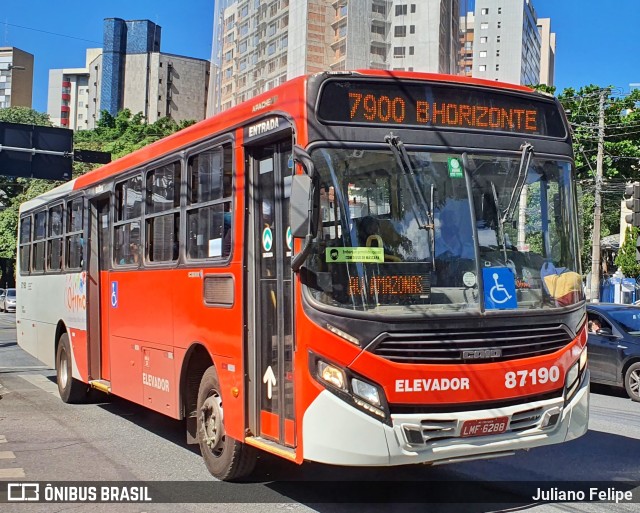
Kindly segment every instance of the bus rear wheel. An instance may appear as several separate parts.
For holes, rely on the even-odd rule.
[[[225,481],[238,480],[249,475],[255,467],[256,457],[254,449],[226,435],[224,425],[223,407],[218,376],[214,367],[209,367],[205,372],[200,383],[197,406],[198,418],[198,441],[205,464],[210,473],[218,479]]]
[[[66,403],[80,403],[86,401],[88,394],[88,386],[80,381],[72,377],[72,358],[70,344],[68,334],[64,333],[60,338],[56,356],[56,371],[58,388],[61,399]]]

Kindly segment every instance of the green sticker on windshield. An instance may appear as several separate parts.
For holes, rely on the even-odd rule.
[[[384,263],[384,248],[370,247],[335,247],[326,249],[326,262],[347,263]]]
[[[463,178],[463,169],[459,159],[452,157],[448,157],[448,169],[450,178]]]

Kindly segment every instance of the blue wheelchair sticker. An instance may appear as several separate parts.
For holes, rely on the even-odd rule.
[[[512,270],[506,267],[492,267],[483,269],[484,293],[485,307],[487,310],[500,309],[510,309],[517,308],[517,303],[515,283],[515,279]]]

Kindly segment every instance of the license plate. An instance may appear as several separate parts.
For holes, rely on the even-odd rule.
[[[462,426],[461,437],[468,437],[490,435],[503,433],[507,430],[508,424],[508,417],[502,417],[487,419],[480,419],[465,421]]]

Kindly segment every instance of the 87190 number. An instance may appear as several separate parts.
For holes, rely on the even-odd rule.
[[[505,374],[505,388],[512,389],[518,387],[523,387],[528,385],[545,384],[549,382],[556,383],[560,378],[560,370],[556,365],[549,368],[543,367],[537,369],[516,371],[518,372],[510,371]]]

